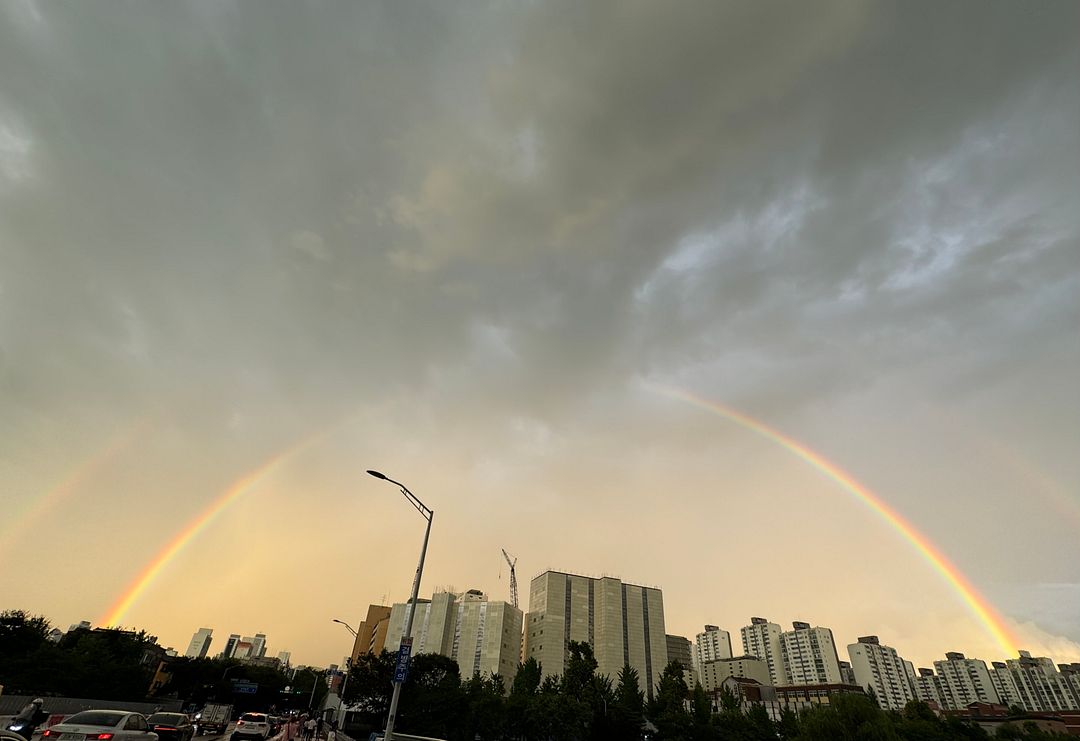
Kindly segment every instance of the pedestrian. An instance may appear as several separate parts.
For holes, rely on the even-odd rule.
[[[303,726],[303,738],[308,741],[312,739],[315,733],[317,725],[313,717],[308,719]]]
[[[28,703],[14,718],[10,726],[13,731],[29,741],[32,737],[37,727],[50,717],[42,708],[44,701],[40,698],[35,698],[32,702]]]

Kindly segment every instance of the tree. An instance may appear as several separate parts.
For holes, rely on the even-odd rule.
[[[685,705],[688,695],[688,689],[684,677],[682,665],[677,661],[671,661],[664,669],[657,686],[654,698],[649,704],[648,716],[657,727],[659,739],[685,739],[690,737],[691,727],[691,720]]]
[[[409,674],[401,693],[396,725],[403,733],[444,738],[450,738],[461,713],[462,695],[460,672],[456,661],[446,656],[428,653],[411,657]]]
[[[635,740],[641,739],[645,708],[644,693],[640,688],[638,672],[631,665],[625,664],[618,674],[618,683],[615,689],[614,728],[613,732],[615,738]]]
[[[537,710],[537,700],[542,678],[541,664],[531,657],[519,665],[512,684],[507,704],[508,712],[507,731],[511,738],[529,740],[540,738],[534,717]]]

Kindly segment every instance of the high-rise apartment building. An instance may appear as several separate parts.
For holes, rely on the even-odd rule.
[[[197,658],[203,658],[206,656],[212,640],[212,629],[208,628],[199,628],[193,635],[185,654],[186,657]]]
[[[246,659],[255,658],[254,650],[254,646],[250,637],[245,637],[236,643],[232,655],[233,658],[242,659],[240,660]]]
[[[697,679],[701,682],[701,667],[704,662],[732,657],[730,633],[714,625],[704,625],[704,631],[696,635],[693,647],[693,666]]]
[[[369,605],[365,619],[361,621],[358,627],[351,658],[354,663],[361,654],[379,654],[384,650],[391,612],[391,607],[380,605]]]
[[[592,645],[599,673],[615,678],[627,663],[638,672],[642,688],[650,698],[668,659],[662,590],[656,588],[633,585],[612,577],[595,578],[548,570],[532,580],[525,634],[525,659],[532,658],[540,662],[544,676],[564,673],[570,641],[586,642]]]
[[[1058,664],[1059,671],[1073,695],[1075,701],[1080,705],[1080,662],[1067,663]]]
[[[857,643],[851,644],[847,647],[851,668],[857,684],[868,690],[872,690],[880,706],[886,709],[902,710],[907,703],[915,699],[915,690],[905,662],[897,653],[894,648],[881,644],[877,636],[865,636],[859,638]]]
[[[1080,710],[1080,703],[1067,676],[1059,672],[1051,659],[1044,657],[1034,658],[1026,651],[1020,651],[1019,658],[1001,662],[994,662],[990,672],[991,680],[1003,703],[1022,707],[1029,712],[1055,712]]]
[[[750,625],[740,629],[744,654],[758,657],[766,662],[769,669],[770,683],[774,686],[789,684],[788,675],[784,663],[781,645],[781,626],[760,617],[752,617]]]
[[[943,708],[955,710],[965,709],[971,702],[1000,703],[1000,697],[992,682],[988,669],[984,661],[977,659],[968,659],[960,652],[948,652],[944,661],[935,661],[934,665],[939,679],[939,688],[943,698]]]
[[[520,658],[523,617],[521,610],[506,602],[490,601],[477,589],[462,593],[438,592],[429,600],[418,600],[411,633],[413,638],[413,654],[436,653],[452,658],[457,662],[462,676],[500,674],[508,686],[516,673]],[[377,637],[379,630],[384,631],[386,649],[396,651],[400,645],[407,616],[413,608],[412,604],[399,603],[390,608],[383,629],[377,626],[378,618],[371,622],[370,634]],[[374,617],[369,609],[369,619]]]
[[[283,668],[289,668],[290,664],[291,656],[291,652],[287,651],[283,651],[278,653],[277,659],[280,664]]]
[[[945,695],[941,687],[941,681],[932,668],[919,668],[913,682],[916,698],[927,703],[935,703],[940,710],[946,707]]]
[[[830,628],[812,627],[807,623],[795,621],[793,625],[794,630],[783,632],[781,636],[781,649],[784,666],[788,678],[787,683],[792,685],[813,684],[842,684],[839,667],[839,659]]]
[[[842,683],[850,685],[858,685],[858,681],[856,679],[850,662],[841,660],[839,663],[840,674]]]

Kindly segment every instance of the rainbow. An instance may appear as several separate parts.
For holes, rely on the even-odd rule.
[[[995,609],[975,588],[966,577],[930,540],[875,494],[838,466],[793,438],[741,412],[683,390],[649,384],[650,389],[671,398],[681,400],[717,414],[778,444],[824,474],[852,494],[909,542],[958,595],[973,615],[985,628],[1006,655],[1015,654],[1018,641]]]
[[[236,480],[204,510],[189,522],[146,565],[97,622],[103,626],[117,626],[130,609],[168,564],[175,557],[225,510],[283,463],[324,437],[329,431],[323,431],[304,439],[274,456]]]
[[[8,518],[8,526],[0,531],[0,556],[18,539],[20,534],[30,532],[34,524],[74,493],[83,487],[98,473],[107,466],[136,439],[149,422],[146,418],[135,421],[126,431],[117,434],[98,452],[86,459],[62,480],[39,497],[19,516]]]

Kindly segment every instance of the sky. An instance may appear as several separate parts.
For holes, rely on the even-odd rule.
[[[947,563],[1024,649],[1062,661],[1080,661],[1080,83],[1080,6],[1070,0],[917,2],[404,2],[166,1],[67,3],[9,0],[0,9],[0,607],[44,614],[61,628],[83,619],[145,629],[182,650],[196,628],[213,627],[216,651],[231,633],[268,635],[268,652],[318,666],[341,660],[352,640],[334,618],[357,624],[369,605],[406,599],[425,523],[394,488],[363,473],[371,467],[402,481],[435,512],[422,590],[478,588],[507,600],[509,575],[500,548],[514,554],[524,602],[530,579],[549,568],[662,587],[668,633],[694,636],[708,622],[736,633],[753,616],[831,626],[841,647],[871,633],[922,667],[951,650],[993,661],[1009,657],[963,594],[893,525],[792,444],[826,462],[894,512]]]

